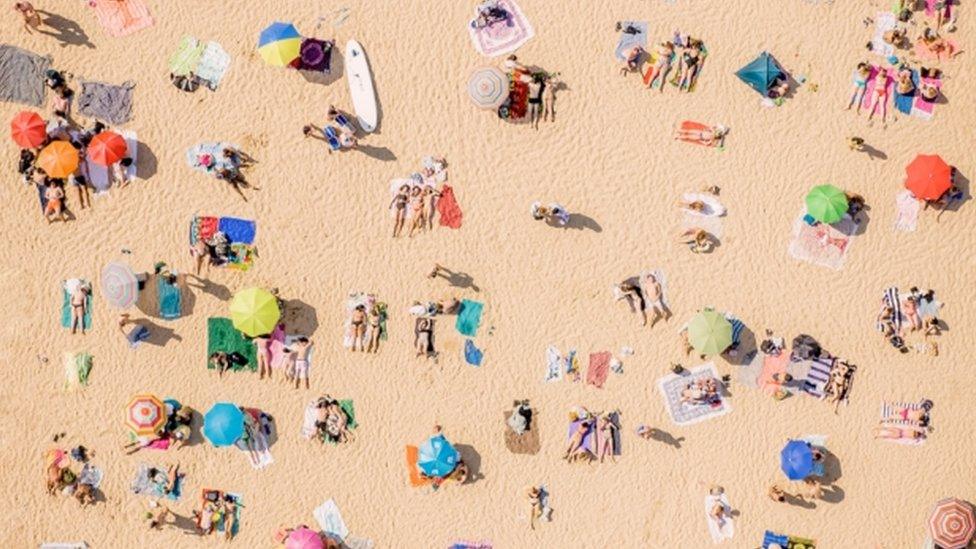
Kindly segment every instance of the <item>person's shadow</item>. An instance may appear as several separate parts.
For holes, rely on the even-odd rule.
[[[145,319],[140,319],[133,321],[137,324],[144,325],[149,331],[149,336],[143,343],[160,347],[165,346],[168,341],[173,340],[178,342],[182,341],[182,337],[175,333],[174,329],[153,322],[147,318]]]
[[[870,145],[862,144],[861,151],[868,155],[869,159],[873,160],[876,159],[885,160],[888,158],[887,154],[880,150]]]
[[[602,232],[602,226],[594,219],[586,215],[578,213],[571,213],[567,222],[565,225],[560,225],[557,219],[551,217],[546,219],[546,223],[551,227],[580,230],[589,229],[597,233]]]
[[[216,283],[208,279],[193,275],[192,274],[198,284],[189,284],[189,275],[187,281],[187,287],[201,290],[204,293],[212,296],[221,301],[227,301],[231,299],[232,294],[228,287],[224,285]]]
[[[472,276],[468,273],[448,270],[448,276],[442,276],[448,283],[452,287],[463,289],[469,288],[476,292],[480,292],[480,288],[475,284]]]
[[[54,30],[55,32],[46,31],[43,26],[36,30],[40,33],[52,37],[59,41],[61,47],[71,46],[83,46],[93,50],[96,46],[89,39],[88,35],[80,25],[76,22],[60,15],[43,10],[36,10],[42,16],[44,25]]]
[[[677,449],[680,449],[685,437],[675,437],[669,432],[656,428],[652,428],[650,431],[650,438],[653,440],[664,443]]]

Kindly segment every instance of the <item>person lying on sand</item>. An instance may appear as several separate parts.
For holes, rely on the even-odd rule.
[[[416,319],[415,326],[415,348],[417,357],[428,356],[431,354],[431,343],[434,323],[434,319],[421,317]]]
[[[711,235],[703,229],[694,227],[684,230],[678,237],[679,242],[688,245],[692,252],[697,253],[706,253],[712,250],[714,246]]]
[[[395,216],[393,232],[393,237],[396,238],[402,230],[407,216],[407,208],[410,196],[410,186],[404,183],[398,190],[391,202],[389,207],[394,210]]]
[[[357,349],[357,344],[360,351],[364,351],[364,343],[365,339],[367,314],[364,305],[357,305],[352,312],[350,321],[353,333],[353,339],[351,349],[354,353]]]
[[[570,438],[570,442],[563,459],[569,460],[572,455],[582,448],[583,440],[585,436],[593,425],[593,419],[591,418],[580,422]]]
[[[597,434],[605,441],[598,456],[601,463],[603,462],[605,457],[609,455],[612,462],[615,462],[614,451],[613,436],[616,426],[611,419],[610,412],[599,416],[596,426]]]
[[[678,140],[689,140],[696,141],[707,146],[721,146],[723,141],[729,130],[728,128],[722,125],[715,125],[703,130],[695,129],[687,129],[679,127],[674,128],[673,139]]]
[[[644,51],[642,47],[637,44],[625,52],[623,63],[620,69],[620,75],[625,76],[630,72],[636,71],[638,68],[639,62]]]
[[[678,91],[685,89],[690,92],[701,61],[701,54],[702,42],[688,37],[687,43],[681,54],[679,69],[680,73],[678,83]]]
[[[916,440],[926,438],[926,434],[923,428],[912,426],[876,426],[873,430],[874,437],[878,439],[899,440],[903,439]]]
[[[902,420],[918,424],[919,427],[927,427],[930,419],[929,412],[933,405],[932,401],[926,399],[922,403],[920,408],[911,408],[900,406],[893,407],[892,411],[892,415]]]
[[[423,231],[426,227],[426,215],[425,202],[422,188],[419,186],[414,186],[411,192],[409,201],[410,229],[408,233],[408,237],[412,237],[415,231],[419,230]]]
[[[857,105],[857,113],[859,113],[868,81],[872,72],[872,68],[870,64],[865,62],[859,62],[852,76],[853,86],[852,94],[847,109],[850,110],[852,106]]]
[[[638,285],[631,284],[627,282],[622,282],[616,286],[621,299],[625,298],[629,300],[633,307],[640,313],[642,320],[642,326],[646,326],[647,322],[646,307],[646,303],[643,291]]]
[[[671,317],[671,313],[664,304],[663,299],[663,291],[660,283],[653,274],[647,273],[642,278],[641,285],[646,303],[650,308],[653,314],[651,321],[652,328],[658,320],[662,319],[667,320]]]
[[[85,335],[84,317],[87,311],[87,299],[91,291],[90,287],[86,284],[80,284],[70,293],[70,302],[72,319],[71,324],[71,333],[74,334],[80,325],[82,335]]]

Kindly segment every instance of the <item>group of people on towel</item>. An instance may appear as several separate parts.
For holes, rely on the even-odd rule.
[[[930,412],[934,403],[930,400],[924,399],[916,405],[892,404],[890,408],[890,414],[884,416],[873,430],[874,437],[878,439],[894,440],[923,441],[931,430],[930,421]]]
[[[68,452],[57,448],[48,449],[44,454],[46,473],[46,487],[49,495],[63,494],[74,497],[82,506],[93,505],[96,500],[96,495],[101,479],[101,471],[89,462],[94,453],[83,446],[77,446]],[[72,467],[72,462],[77,462],[81,467],[80,471],[76,473]],[[65,434],[62,433],[54,437],[56,442]]]
[[[315,438],[321,442],[344,443],[350,441],[353,435],[349,428],[349,424],[352,420],[346,411],[342,408],[337,400],[326,394],[318,399],[315,403]]]
[[[631,72],[637,72],[643,75],[643,81],[647,88],[652,88],[657,84],[662,94],[669,74],[672,70],[675,59],[677,59],[677,77],[675,81],[679,91],[691,91],[705,56],[704,44],[701,40],[676,32],[671,39],[659,43],[652,52],[648,52],[640,45],[635,45],[625,52],[620,72],[624,76]],[[638,30],[633,28],[625,28],[619,22],[616,29],[620,32],[637,34]],[[648,65],[647,70],[641,70],[646,60]]]
[[[692,405],[711,405],[719,403],[721,399],[720,394],[720,390],[721,382],[710,376],[699,377],[687,383],[680,393],[680,400],[683,404]]]
[[[576,406],[570,413],[571,422],[577,424],[570,434],[569,444],[563,457],[567,462],[589,462],[598,458],[602,464],[606,456],[610,456],[611,461],[615,463],[616,448],[614,442],[618,427],[614,417],[619,412],[615,410],[601,413],[594,413],[581,406]],[[593,436],[592,443],[587,447],[586,440],[587,436]]]
[[[926,342],[917,346],[916,350],[938,356],[938,344],[932,339],[942,333],[941,322],[936,313],[939,307],[932,289],[922,292],[916,287],[912,287],[907,295],[902,296],[895,288],[886,292],[882,298],[881,307],[877,317],[877,324],[885,339],[904,354],[910,351],[904,340],[912,333],[920,333]]]
[[[235,496],[215,490],[204,490],[201,499],[201,509],[193,511],[193,516],[196,521],[198,535],[209,535],[213,533],[218,525],[222,525],[225,539],[229,541],[233,538],[236,525],[239,502]]]
[[[635,279],[629,278],[621,282],[613,287],[614,296],[616,300],[626,299],[631,306],[631,310],[640,314],[642,327],[647,325],[647,310],[650,309],[652,313],[651,324],[652,328],[660,319],[667,320],[673,315],[665,304],[663,291],[661,283],[653,273],[644,273]]]
[[[409,227],[408,236],[412,237],[417,231],[421,232],[433,229],[433,224],[437,200],[441,194],[438,186],[447,180],[446,159],[427,156],[422,159],[421,170],[410,175],[409,179],[394,180],[391,186],[392,199],[389,206],[394,217],[393,238],[400,236],[405,226]]]
[[[461,302],[454,296],[435,301],[428,301],[424,302],[416,301],[408,308],[408,312],[415,317],[415,339],[414,344],[417,357],[435,357],[437,353],[434,347],[434,340],[433,335],[436,317],[443,314],[452,315],[460,312]],[[435,273],[442,268],[438,265],[435,269]],[[438,276],[434,274],[431,278]]]

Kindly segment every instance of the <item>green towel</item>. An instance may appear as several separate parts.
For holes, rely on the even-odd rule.
[[[480,323],[483,307],[483,303],[465,299],[462,301],[461,306],[456,322],[456,329],[463,335],[471,337],[475,336]]]
[[[348,418],[347,421],[347,428],[350,430],[355,429],[358,425],[355,418],[355,414],[354,405],[352,400],[340,400],[338,402],[339,406],[346,414]],[[330,439],[322,433],[321,438],[324,441],[334,445],[339,443]]]
[[[236,366],[232,367],[233,372],[245,369],[252,371],[257,371],[256,349],[254,344],[245,338],[243,334],[234,328],[231,320],[227,318],[208,318],[207,325],[208,338],[207,349],[207,369],[216,369],[209,361],[209,356],[215,352],[224,352],[229,354],[236,351],[243,355],[248,361],[247,366]]]
[[[63,298],[61,316],[61,326],[64,328],[71,328],[71,314],[70,295],[66,289],[62,289]],[[83,325],[85,330],[89,330],[91,327],[91,319],[92,297],[90,293],[86,297],[86,302],[85,313],[83,317]]]
[[[75,357],[79,383],[83,386],[87,386],[90,372],[92,368],[93,359],[91,354],[84,352],[78,353]]]
[[[199,61],[205,47],[205,45],[199,43],[194,37],[186,36],[182,38],[176,52],[171,57],[169,61],[169,67],[172,74],[179,76],[184,76],[194,71]]]

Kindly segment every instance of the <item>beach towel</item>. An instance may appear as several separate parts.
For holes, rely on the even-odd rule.
[[[192,36],[184,36],[181,40],[176,50],[169,60],[169,66],[171,74],[178,76],[185,76],[195,71],[205,46]]]
[[[231,364],[231,371],[241,371],[245,369],[253,372],[257,370],[256,349],[253,343],[245,338],[243,334],[234,328],[232,321],[228,318],[207,318],[207,357],[218,351],[228,353],[238,352],[248,360],[246,365]],[[208,358],[207,365],[208,370],[215,368]]]
[[[712,126],[698,122],[686,120],[682,120],[679,125],[680,130],[689,131],[703,131],[707,132],[712,130]],[[713,140],[711,144],[707,144],[698,139],[684,138],[679,138],[680,141],[708,147],[712,147],[720,149],[724,149],[724,139]]]
[[[504,440],[506,448],[512,453],[517,454],[536,455],[541,449],[541,443],[539,435],[539,423],[535,414],[529,425],[529,429],[520,435],[508,427],[508,421],[513,412],[508,411],[504,413],[505,424],[504,433]]]
[[[895,200],[897,213],[894,225],[895,231],[912,232],[917,230],[918,219],[921,208],[921,203],[913,195],[910,190],[903,190],[897,194]]]
[[[101,469],[89,463],[86,463],[78,474],[77,481],[80,484],[86,484],[97,490],[100,486],[101,481],[103,480],[104,474]]]
[[[689,93],[695,91],[698,83],[701,77],[705,64],[709,52],[705,45],[701,43],[698,63],[697,68],[686,89]],[[677,54],[673,58],[669,81],[671,85],[677,87],[680,82],[681,72],[679,69],[679,64],[675,62]]]
[[[890,307],[893,311],[892,316],[895,332],[900,333],[904,319],[901,310],[901,298],[897,287],[890,287],[883,292],[882,301],[879,311],[879,316],[885,307]],[[876,322],[876,329],[881,332],[885,331],[884,323]]]
[[[160,482],[150,477],[150,470],[152,467],[146,464],[140,464],[137,469],[135,477],[130,487],[131,491],[136,494],[146,496],[155,499],[164,497],[174,501],[178,501],[182,494],[182,489],[184,474],[179,474],[174,483],[174,490],[170,493],[166,493],[168,478]],[[164,475],[166,477],[165,468],[154,467]]]
[[[886,31],[895,29],[897,24],[897,17],[893,12],[877,12],[874,19],[875,23],[874,32],[871,42],[871,51],[877,55],[886,58],[895,54],[895,48],[893,45],[886,43],[883,38]]]
[[[466,339],[463,351],[463,357],[468,364],[475,366],[481,366],[483,359],[483,351],[477,348],[471,339]]]
[[[611,352],[603,351],[605,352],[591,353],[589,356],[589,363],[586,378],[586,383],[602,388],[609,374],[609,367],[611,356]]]
[[[419,454],[418,448],[415,446],[406,446],[406,459],[409,476],[409,482],[412,487],[418,487],[433,483],[433,479],[422,477],[417,466]]]
[[[65,378],[64,389],[69,390],[87,386],[89,382],[89,376],[92,368],[93,360],[92,355],[86,352],[65,352],[63,355],[63,363],[65,371]]]
[[[615,58],[620,61],[625,61],[629,52],[634,46],[638,46],[646,50],[648,41],[647,36],[648,26],[648,22],[644,21],[620,21],[622,31],[615,49]],[[625,32],[630,28],[639,31],[635,33],[631,33]]]
[[[235,445],[242,453],[246,458],[249,464],[256,470],[264,469],[274,463],[274,459],[269,448],[269,440],[263,425],[254,431],[250,443],[257,457],[256,461],[252,459],[251,452],[248,448],[248,444],[243,438],[237,441]],[[259,423],[264,420],[258,419]]]
[[[958,51],[958,44],[953,40],[944,39],[944,43],[946,47],[940,51],[935,51],[921,40],[917,41],[913,51],[918,58],[924,61],[945,61],[953,58]]]
[[[161,278],[157,278],[157,291],[159,307],[159,314],[162,319],[171,320],[179,318],[182,313],[182,292],[179,283],[171,284]]]
[[[132,91],[135,85],[131,82],[126,82],[121,85],[113,85],[101,82],[91,81],[81,81],[81,90],[77,101],[78,112],[88,117],[95,118],[113,126],[123,125],[131,119],[132,101]]]
[[[95,189],[96,194],[101,194],[107,192],[110,188],[112,183],[109,174],[109,167],[100,165],[95,163],[85,162],[84,164],[90,185]],[[118,133],[125,139],[127,146],[127,156],[133,159],[132,164],[126,168],[126,175],[130,181],[135,181],[137,174],[138,148],[138,141],[136,133],[131,130],[123,130]]]
[[[835,224],[831,225],[820,223],[815,226],[811,226],[803,221],[804,212],[796,218],[793,229],[793,237],[790,242],[788,250],[791,257],[802,261],[836,270],[840,270],[843,266],[857,230],[857,224],[848,216]]]
[[[279,324],[271,334],[269,347],[271,354],[271,367],[275,369],[279,369],[285,366],[286,361],[285,348],[290,348],[297,343],[298,339],[306,336],[298,335],[284,335],[283,325]],[[314,345],[308,349],[307,358],[310,371],[314,349]]]
[[[475,337],[480,323],[483,309],[483,303],[466,299],[463,299],[461,303],[456,322],[456,329],[463,335],[470,337]]]
[[[930,120],[934,114],[935,101],[929,101],[923,98],[920,94],[916,94],[912,110],[912,115],[926,120]],[[942,85],[942,81],[941,78],[932,78],[927,77],[921,78],[921,82],[935,87],[941,89]]]
[[[312,400],[306,406],[303,413],[303,418],[300,432],[301,436],[307,440],[311,440],[315,435],[317,431],[316,422],[317,413],[316,408],[316,401]]]
[[[919,75],[918,71],[913,69],[911,72],[911,79],[914,85],[914,86],[911,92],[907,94],[899,94],[896,87],[894,91],[894,105],[896,110],[904,114],[911,114],[913,105],[917,94],[917,90],[919,83]]]
[[[440,195],[437,201],[436,208],[438,212],[440,225],[455,229],[460,228],[462,223],[462,212],[455,198],[453,188],[449,185],[445,184],[440,192]]]
[[[334,500],[330,498],[314,510],[313,515],[321,529],[327,534],[337,536],[340,540],[348,537],[349,531]]]
[[[544,381],[547,382],[559,381],[563,379],[563,358],[557,348],[553,345],[549,345],[546,350],[546,372]]]
[[[70,293],[66,288],[62,287],[62,303],[60,320],[62,328],[71,329],[72,315],[70,300]],[[91,329],[92,323],[91,311],[92,309],[92,294],[90,293],[86,296],[85,303],[85,312],[82,319],[82,324],[85,331]]]
[[[778,390],[783,389],[792,393],[786,385],[774,380],[773,376],[777,374],[781,380],[788,371],[789,359],[789,353],[784,350],[778,355],[767,355],[763,354],[763,366],[757,381],[758,388],[765,393],[769,395],[775,394]]]
[[[195,74],[198,79],[204,81],[211,90],[215,91],[219,85],[231,63],[231,57],[222,47],[219,43],[212,41],[208,41],[204,46],[198,59],[195,71]]]
[[[594,430],[597,451],[597,455],[602,455],[605,450],[607,444],[612,444],[612,451],[613,455],[618,456],[622,454],[622,449],[621,444],[619,415],[616,411],[609,415],[609,421],[614,427],[611,431],[612,440],[609,440],[599,431]]]
[[[239,146],[233,143],[227,142],[201,142],[187,149],[185,157],[188,166],[198,171],[212,175],[222,168],[232,169],[237,167],[232,160],[225,159],[222,153],[225,148],[229,148],[235,150],[240,150]],[[203,162],[209,157],[209,163]]]
[[[591,416],[589,419],[590,422],[583,437],[580,448],[586,450],[595,455],[597,454],[597,449],[595,431],[595,419]],[[574,434],[580,427],[584,420],[578,419],[571,422],[568,429],[567,442],[572,440]]]
[[[514,0],[497,0],[496,6],[506,12],[506,18],[480,29],[475,28],[473,23],[468,25],[468,31],[475,48],[480,54],[489,57],[495,57],[509,53],[516,50],[534,36],[534,30],[531,25]]]
[[[228,493],[223,493],[217,492],[222,496],[228,496],[232,498],[236,505],[234,514],[235,518],[232,533],[231,531],[232,536],[236,536],[239,532],[241,523],[241,511],[244,507],[242,497],[240,494],[226,492]],[[221,513],[220,520],[215,525],[215,531],[225,532],[225,521]]]
[[[827,357],[821,356],[808,361],[810,367],[803,384],[803,391],[812,396],[822,399],[825,395],[824,391],[829,380],[830,373],[833,367],[835,359],[832,357]]]
[[[218,225],[218,230],[226,234],[228,238],[231,242],[237,242],[247,244],[253,244],[256,231],[256,224],[254,221],[230,217],[220,217]]]
[[[694,404],[681,402],[681,393],[688,384],[698,379],[711,377],[717,380],[720,377],[714,363],[709,362],[680,374],[670,374],[661,378],[658,382],[658,387],[662,394],[668,412],[673,422],[679,425],[689,425],[724,415],[730,412],[731,408],[727,397],[720,395],[716,401],[708,403]]]
[[[730,514],[732,510],[725,493],[718,495],[709,494],[705,496],[704,503],[707,525],[714,544],[719,544],[726,540],[734,538],[734,524]],[[725,516],[721,522],[716,521],[710,514],[712,509],[716,504],[721,505],[725,511]]]
[[[448,549],[492,549],[492,546],[490,542],[485,540],[479,541],[462,540],[458,541],[452,542]]]
[[[0,44],[0,101],[18,103],[40,107],[44,104],[45,90],[45,72],[51,68],[52,60],[51,56],[43,56],[10,45]]]
[[[152,26],[155,22],[143,0],[95,0],[87,4],[95,9],[97,19],[108,35],[114,37],[122,37]]]

